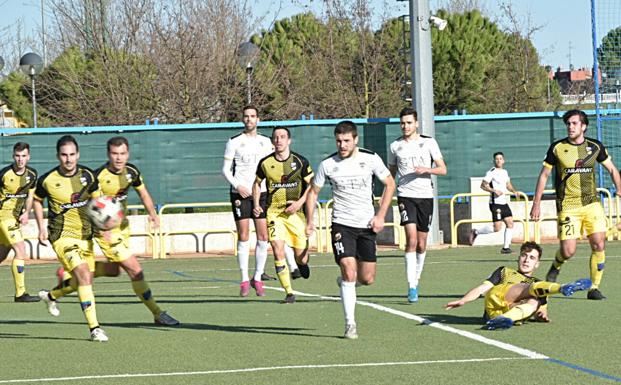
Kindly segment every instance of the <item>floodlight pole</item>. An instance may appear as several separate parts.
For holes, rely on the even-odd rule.
[[[247,82],[247,105],[251,105],[252,101],[252,79],[253,67],[249,62],[246,68]]]
[[[36,101],[35,80],[35,76],[36,74],[34,66],[31,66],[30,73],[32,89],[32,93],[33,123],[33,128],[37,128],[37,118]]]
[[[422,134],[433,137],[435,134],[432,65],[431,36],[431,26],[429,20],[431,15],[428,0],[409,0],[410,33],[411,45],[410,53],[411,57],[412,103],[417,112]],[[439,236],[439,228],[438,201],[436,197],[433,206],[433,219],[430,227],[428,244],[436,244],[442,242]],[[438,195],[436,176],[432,174],[433,190],[433,197]]]

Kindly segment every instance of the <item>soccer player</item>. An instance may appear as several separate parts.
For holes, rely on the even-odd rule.
[[[412,303],[418,301],[418,284],[423,270],[426,254],[427,238],[432,219],[433,209],[433,192],[432,175],[446,175],[447,168],[436,140],[428,136],[423,135],[418,132],[419,124],[416,111],[409,106],[400,111],[400,124],[403,135],[390,144],[388,155],[388,165],[392,175],[397,176],[398,184],[397,190],[398,202],[401,220],[400,224],[404,227],[406,235],[405,265],[408,284],[408,301]]]
[[[32,296],[27,293],[25,287],[25,269],[24,260],[26,256],[25,246],[20,225],[27,225],[29,213],[32,207],[33,195],[37,180],[37,172],[27,164],[30,158],[30,148],[28,143],[18,142],[13,147],[13,163],[0,171],[0,262],[6,259],[12,248],[15,254],[11,266],[15,287],[14,302],[36,302],[41,300],[38,296]]]
[[[481,229],[474,229],[470,232],[469,242],[471,246],[476,238],[479,234],[486,234],[500,231],[503,222],[505,223],[504,240],[503,247],[500,251],[501,254],[508,254],[512,253],[510,246],[512,238],[513,222],[512,212],[508,204],[510,199],[508,194],[517,192],[512,185],[507,170],[504,168],[505,160],[503,152],[495,152],[493,156],[495,167],[491,168],[486,174],[480,185],[481,189],[490,193],[490,200],[489,207],[492,214],[493,227],[487,226]]]
[[[314,230],[313,214],[319,192],[327,181],[331,184],[334,203],[332,213],[331,239],[335,260],[341,271],[341,275],[338,279],[346,325],[344,339],[358,339],[355,317],[356,293],[356,284],[369,285],[374,282],[376,271],[376,234],[384,228],[385,215],[390,206],[395,187],[394,180],[381,158],[375,153],[357,146],[359,138],[356,125],[350,121],[342,121],[336,125],[334,132],[337,151],[319,164],[309,190],[306,203],[307,209],[307,219],[306,234],[310,236]],[[377,212],[374,211],[373,196],[373,176],[377,177],[384,185],[384,189]]]
[[[290,275],[285,258],[285,244],[292,246],[300,273],[306,280],[310,275],[310,270],[308,264],[308,240],[305,233],[306,220],[303,212],[309,186],[313,173],[307,159],[297,153],[290,151],[291,140],[289,128],[284,127],[273,129],[271,141],[274,146],[274,153],[264,158],[259,162],[256,172],[256,178],[252,188],[254,208],[253,212],[256,218],[263,214],[263,208],[260,201],[261,197],[261,183],[266,179],[267,191],[267,220],[268,236],[274,255],[276,272],[281,285],[287,293],[283,303],[294,303],[295,299],[290,282]]]
[[[59,165],[42,176],[38,181],[34,196],[33,206],[39,230],[39,240],[43,245],[50,241],[59,261],[65,270],[71,273],[75,278],[79,300],[90,331],[91,340],[102,342],[108,341],[106,334],[100,327],[96,316],[95,298],[92,287],[94,263],[93,244],[93,227],[86,213],[88,201],[101,195],[96,178],[92,170],[78,164],[80,155],[77,141],[71,135],[65,135],[58,140],[56,146]],[[46,304],[51,315],[58,316],[59,311],[56,305],[56,295],[60,295],[61,289],[49,291],[41,290],[38,295]],[[43,210],[43,201],[46,197],[48,202],[48,227],[44,227]]]
[[[255,289],[258,295],[263,297],[264,293],[262,278],[267,257],[268,242],[266,221],[265,217],[266,213],[265,207],[267,194],[264,185],[262,185],[260,202],[263,207],[263,213],[258,217],[254,217],[253,213],[252,186],[254,182],[258,163],[263,158],[272,152],[272,145],[270,139],[256,131],[259,120],[257,107],[247,105],[243,110],[242,122],[245,128],[243,132],[230,138],[226,145],[222,173],[231,186],[230,198],[238,236],[237,257],[239,268],[241,273],[240,296],[244,297],[248,296],[251,284]],[[250,244],[249,239],[249,220],[253,218],[257,240],[255,248],[255,272],[251,281],[249,277],[248,268]]]
[[[557,171],[555,181],[558,236],[561,248],[556,252],[555,259],[546,276],[546,280],[555,282],[563,264],[575,254],[577,242],[584,230],[588,238],[591,247],[590,268],[590,275],[592,286],[587,295],[588,300],[602,300],[606,298],[599,289],[605,267],[605,242],[607,227],[606,217],[596,189],[595,174],[595,167],[598,161],[609,172],[615,187],[617,196],[621,196],[621,179],[618,171],[608,154],[603,144],[597,140],[585,136],[589,124],[587,115],[582,110],[569,110],[562,117],[567,129],[567,137],[552,143],[547,152],[537,183],[530,214],[532,220],[537,221],[540,216],[540,204],[547,180],[553,168]]]
[[[461,299],[447,303],[444,307],[448,310],[462,306],[477,299],[481,296],[485,296],[484,314],[483,319],[486,324],[485,328],[490,330],[511,328],[516,322],[525,321],[534,315],[540,321],[549,322],[547,307],[547,296],[560,293],[566,296],[572,295],[575,291],[586,290],[590,287],[591,283],[589,279],[581,279],[571,283],[563,285],[552,282],[540,281],[532,275],[538,267],[542,253],[541,247],[536,242],[526,242],[521,245],[517,270],[503,266],[496,269],[484,282],[468,291]]]
[[[143,181],[142,175],[136,166],[128,162],[130,156],[128,140],[124,137],[119,136],[108,139],[107,150],[108,162],[94,172],[103,195],[114,197],[123,205],[124,216],[122,222],[112,229],[108,240],[100,233],[95,233],[95,239],[109,263],[96,263],[94,277],[105,276],[113,277],[119,275],[119,266],[125,270],[130,278],[134,292],[152,313],[156,324],[170,326],[179,325],[178,321],[160,308],[154,298],[148,283],[145,279],[143,270],[137,258],[131,253],[129,244],[130,232],[127,205],[128,192],[132,186],[140,198],[148,214],[148,219],[154,229],[159,227],[159,219],[151,197]],[[71,276],[64,276],[62,285],[68,289],[63,290],[63,295],[70,294],[72,285]]]

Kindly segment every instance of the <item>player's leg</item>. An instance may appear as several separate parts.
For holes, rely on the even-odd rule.
[[[588,237],[591,248],[590,265],[590,277],[592,282],[592,286],[588,293],[587,298],[593,300],[602,300],[606,298],[601,292],[599,288],[603,276],[605,264],[605,245],[607,224],[604,211],[600,203],[594,203],[584,207],[585,214],[584,221],[584,229]]]
[[[291,278],[294,279],[301,278],[302,276],[299,270],[298,265],[295,258],[295,253],[292,247],[287,244],[285,244],[285,258],[287,262],[287,264],[291,273]]]
[[[268,236],[267,223],[265,217],[261,218],[254,218],[254,223],[257,241],[255,248],[255,270],[253,278],[254,281],[262,281],[268,254]]]
[[[511,247],[510,249],[513,233],[514,222],[513,220],[512,213],[508,205],[503,205],[502,214],[503,217],[502,220],[504,222],[505,226],[503,241],[503,247],[501,250],[501,254],[508,254],[512,253]]]
[[[560,241],[560,247],[555,254],[555,258],[546,276],[546,281],[556,282],[559,273],[564,263],[575,254],[577,246],[577,239],[580,238],[582,230],[582,217],[579,212],[575,210],[563,211],[557,214],[558,237]]]
[[[418,289],[419,283],[424,267],[426,256],[426,249],[429,230],[432,222],[433,208],[433,199],[429,198],[423,199],[415,199],[416,210],[417,220],[416,218],[417,228],[416,262],[416,275],[414,283],[416,288],[416,300],[418,300]],[[408,295],[408,299],[410,299],[410,295]]]
[[[284,227],[282,236],[285,241],[285,245],[290,245],[293,249],[294,258],[299,270],[300,276],[305,279],[310,278],[310,269],[309,262],[310,256],[308,252],[308,239],[305,232],[306,218],[302,212],[298,212],[288,216],[283,223]]]
[[[295,298],[291,285],[290,273],[287,265],[284,253],[284,248],[285,242],[280,239],[271,239],[271,244],[274,257],[276,273],[281,286],[285,290],[286,296],[282,303],[295,303]]]
[[[418,300],[417,281],[417,248],[418,240],[416,207],[411,198],[403,197],[399,197],[398,201],[400,216],[400,224],[404,227],[404,231],[406,236],[406,242],[404,260],[405,264],[406,278],[408,285],[408,302],[415,302]]]
[[[31,296],[26,292],[25,283],[25,265],[24,261],[26,253],[25,248],[25,242],[21,240],[12,245],[15,254],[12,263],[11,268],[15,286],[15,293],[14,302],[36,302],[40,301],[40,297]]]
[[[357,339],[357,334],[355,315],[355,309],[357,298],[356,288],[358,268],[358,264],[355,256],[357,255],[357,241],[359,230],[335,223],[333,223],[331,230],[332,247],[335,261],[340,268],[341,275],[337,281],[339,283],[341,300],[345,319],[345,331],[344,338],[351,339]]]

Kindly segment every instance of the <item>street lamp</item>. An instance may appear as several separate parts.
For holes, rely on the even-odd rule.
[[[252,73],[259,56],[260,50],[256,45],[250,42],[245,42],[240,44],[237,51],[237,61],[241,68],[246,70],[247,80],[247,104],[251,104],[252,98],[251,85],[252,87]]]
[[[21,57],[20,62],[20,68],[23,73],[31,77],[32,93],[33,117],[33,127],[37,129],[36,97],[35,88],[35,76],[41,73],[43,69],[43,62],[42,58],[38,55],[34,53],[27,53]]]

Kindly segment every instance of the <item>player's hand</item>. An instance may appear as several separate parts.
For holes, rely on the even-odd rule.
[[[19,222],[23,225],[27,225],[29,220],[29,216],[28,213],[22,213],[19,217]]]
[[[287,206],[284,212],[290,215],[296,213],[301,208],[304,203],[305,202],[300,202],[296,200],[297,201],[287,201]]]
[[[154,230],[159,228],[160,226],[160,221],[158,216],[156,215],[154,216],[149,216],[148,219],[150,221],[151,227]]]
[[[540,205],[538,204],[533,203],[530,214],[530,219],[534,221],[535,221],[539,220],[540,214]]]
[[[253,208],[253,215],[258,218],[263,213],[263,209],[259,206]]]
[[[501,190],[494,190],[494,193],[496,197],[498,197],[504,194]]]
[[[384,218],[379,217],[375,215],[369,223],[369,227],[374,233],[378,233],[382,231],[384,229],[384,225],[385,223]]]
[[[547,310],[546,308],[539,308],[536,312],[533,317],[537,322],[550,322],[550,319],[548,315]]]
[[[44,228],[39,231],[38,239],[40,244],[44,246],[48,246],[49,245],[48,238],[48,233],[46,228]]]
[[[310,237],[313,233],[315,229],[315,228],[314,224],[312,220],[308,220],[310,221],[307,221],[306,230],[305,232],[308,237]]]
[[[251,190],[243,186],[239,185],[236,189],[242,198],[247,198],[251,196],[252,195]]]
[[[422,175],[428,173],[430,169],[426,167],[415,167],[414,169],[414,173],[417,174]]]
[[[443,306],[447,310],[449,310],[463,306],[465,303],[464,301],[460,299],[460,300],[450,302]]]

